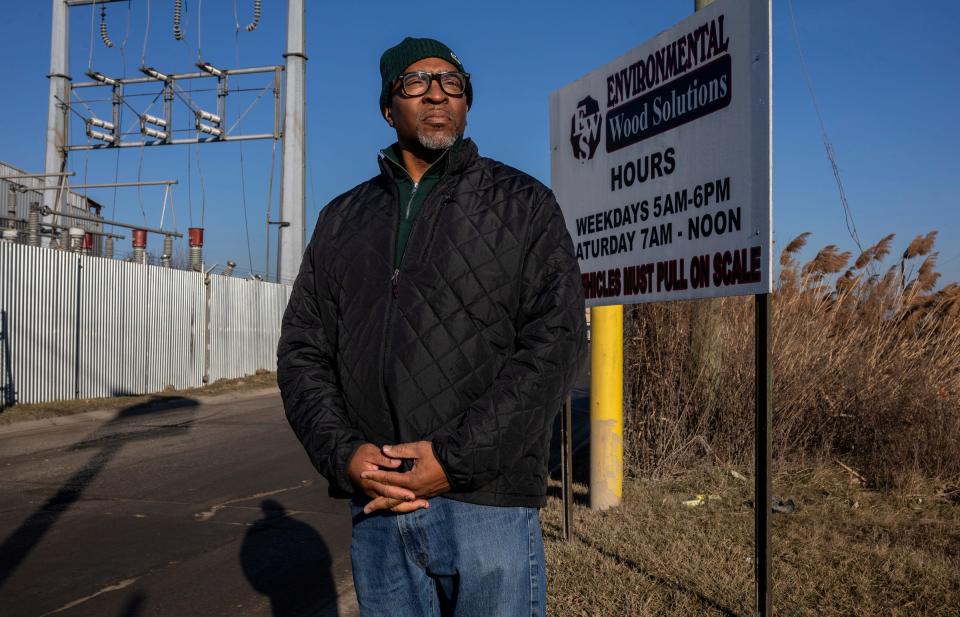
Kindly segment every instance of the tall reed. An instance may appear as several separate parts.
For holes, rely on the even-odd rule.
[[[805,232],[789,243],[783,251],[773,301],[774,457],[801,462],[808,458],[836,457],[857,468],[877,487],[899,484],[916,472],[928,476],[960,478],[960,285],[953,283],[937,289],[935,232],[916,237],[890,266],[885,267],[894,237],[891,233],[856,257],[829,244],[803,265],[795,260],[810,235]],[[708,459],[725,463],[748,463],[752,457],[754,425],[753,309],[752,298],[725,298],[706,301],[637,305],[629,310],[627,322],[625,450],[629,472],[659,475]],[[704,319],[709,336],[704,345]]]

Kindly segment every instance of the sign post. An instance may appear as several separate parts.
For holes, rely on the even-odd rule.
[[[770,291],[772,287],[771,0],[715,0],[678,24],[551,95],[551,182],[564,213],[582,272],[587,307],[743,295],[756,296],[756,564],[758,612],[768,614],[770,605],[769,532],[770,389],[769,356]]]

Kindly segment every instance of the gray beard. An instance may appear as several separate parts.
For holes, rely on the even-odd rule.
[[[456,141],[459,136],[454,130],[449,133],[436,134],[438,133],[427,134],[418,131],[417,136],[419,143],[425,148],[429,150],[445,150],[451,147]]]

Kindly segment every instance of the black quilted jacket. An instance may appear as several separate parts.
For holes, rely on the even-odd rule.
[[[487,505],[544,506],[548,449],[553,419],[585,359],[584,303],[579,270],[560,209],[550,191],[532,177],[491,159],[480,157],[474,144],[466,139],[461,147],[450,151],[444,174],[416,217],[399,269],[394,269],[394,251],[400,211],[393,167],[381,159],[381,174],[333,200],[320,214],[284,316],[278,352],[278,378],[288,420],[319,472],[330,481],[331,494],[345,496],[354,492],[345,470],[351,454],[363,441],[379,445],[430,439],[451,486],[450,498]]]

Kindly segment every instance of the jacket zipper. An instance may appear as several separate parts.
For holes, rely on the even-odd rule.
[[[410,197],[405,209],[404,220],[409,221],[412,203],[415,198],[419,187],[419,183],[414,182]],[[399,294],[399,278],[400,270],[398,264],[393,273],[391,280],[393,298],[398,298]],[[406,251],[406,247],[404,247],[404,254]],[[403,255],[401,255],[401,263],[402,259]]]
[[[399,296],[399,284],[400,268],[416,224],[424,218],[418,215],[418,219],[410,230],[407,242],[401,255],[400,261],[395,268],[390,280],[391,294],[385,314],[385,319],[382,334],[380,366],[380,377],[381,395],[384,403],[388,408],[393,424],[394,429],[395,443],[403,443],[405,439],[400,430],[400,422],[395,410],[390,404],[385,382],[389,332],[396,303],[394,302]],[[404,218],[409,219],[412,202],[415,197],[419,183],[413,183],[413,189],[405,209]],[[396,247],[396,233],[394,233],[389,255],[394,255]],[[387,160],[405,173],[407,173],[403,167],[384,156]],[[394,181],[393,188],[399,202],[399,192]],[[437,194],[442,178],[434,188],[433,193]],[[420,207],[426,212],[426,202]],[[427,197],[428,201],[435,195],[431,195]],[[447,155],[446,151],[443,156]]]
[[[387,348],[387,335],[389,324],[392,319],[392,314],[394,307],[394,302],[390,300],[385,310],[381,338],[379,378],[382,402],[390,416],[393,427],[394,443],[402,443],[399,427],[399,420],[389,400],[387,393],[385,379]],[[397,278],[400,272],[398,267],[391,278],[391,285],[393,292],[394,299],[397,293]],[[396,232],[391,237],[390,248],[388,254],[392,260],[396,247]],[[392,191],[399,202],[399,192],[395,182],[392,182]],[[395,214],[399,226],[399,213],[396,209],[392,209]]]
[[[405,220],[409,220],[410,216],[412,203],[415,197],[420,183],[414,182],[410,198],[408,201],[405,211]]]

